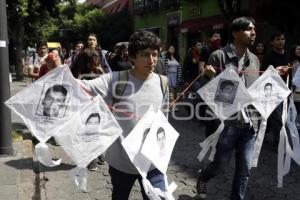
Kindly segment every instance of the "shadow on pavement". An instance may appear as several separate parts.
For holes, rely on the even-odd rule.
[[[22,159],[12,160],[5,162],[5,164],[11,167],[15,168],[19,170],[29,169],[33,169],[33,159],[31,158],[24,158]],[[59,166],[53,167],[47,167],[41,164],[40,165],[41,168],[43,172],[52,171],[66,171],[71,169],[77,166],[69,164],[63,163],[62,162]]]
[[[20,170],[27,169],[32,169],[32,158],[25,158],[23,159],[11,160],[4,163],[9,166]]]
[[[183,194],[185,195],[180,195],[178,196],[178,200],[195,200],[195,198],[188,195],[187,195]]]
[[[41,164],[39,165],[41,166],[40,171],[43,172],[61,171],[67,171],[77,166],[75,165],[63,163],[60,163],[60,165],[53,167],[48,167]]]

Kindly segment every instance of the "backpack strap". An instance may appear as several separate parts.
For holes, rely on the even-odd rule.
[[[168,78],[165,76],[158,74],[160,79],[160,83],[162,94],[163,92],[163,99],[165,99],[166,91],[167,93],[168,83]]]
[[[33,54],[32,58],[33,56],[32,62],[33,67],[34,66],[36,55],[36,53],[33,53]]]
[[[118,74],[118,81],[116,85],[114,87],[115,90],[112,98],[112,104],[118,103],[123,95],[126,88],[129,77],[129,70],[125,70],[127,71],[119,71]]]

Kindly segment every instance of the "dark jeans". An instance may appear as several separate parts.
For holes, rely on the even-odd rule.
[[[281,129],[283,124],[282,121],[283,103],[280,103],[271,114],[267,120],[267,128],[266,132],[272,132],[274,140],[274,145],[278,146],[279,142],[279,138],[280,132]]]
[[[141,188],[141,192],[143,197],[143,200],[149,200],[149,199],[145,193],[142,183],[142,177],[139,175],[127,174],[129,173],[122,172],[116,169],[111,166],[109,166],[109,173],[111,177],[112,186],[113,186],[112,196],[112,200],[128,200],[130,193],[135,181],[138,180]],[[155,188],[159,188],[163,191],[167,190],[166,189],[165,187],[164,176],[159,170],[155,169],[147,173],[147,178],[150,182]]]
[[[219,174],[223,171],[223,168],[228,166],[230,162],[233,151],[235,150],[235,155],[236,159],[235,164],[235,169],[233,181],[232,185],[231,200],[243,200],[245,196],[245,192],[250,174],[252,160],[254,149],[255,138],[256,136],[252,128],[243,128],[229,127],[225,127],[224,131],[221,134],[216,148],[217,148],[214,161],[209,164],[199,175],[199,179],[204,182],[208,182],[211,178]]]

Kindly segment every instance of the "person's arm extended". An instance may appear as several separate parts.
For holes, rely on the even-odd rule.
[[[34,72],[34,68],[30,67],[29,69],[28,67],[28,75],[30,78],[34,78],[35,79],[39,77],[39,72]]]
[[[204,76],[205,76],[210,79],[216,74],[216,69],[215,71],[214,67],[219,66],[219,63],[217,59],[217,56],[213,53],[209,58],[209,59],[206,66],[204,68]]]
[[[101,76],[95,79],[91,80],[78,80],[82,88],[88,93],[93,96],[95,96],[99,93],[102,97],[106,97],[108,93],[109,88],[112,78],[112,73],[110,73]]]

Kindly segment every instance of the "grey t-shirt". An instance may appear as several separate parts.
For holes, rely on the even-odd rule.
[[[113,167],[123,172],[131,174],[138,174],[138,172],[130,160],[122,146],[121,143],[136,125],[141,117],[145,114],[149,107],[152,105],[155,111],[164,108],[168,105],[168,95],[163,99],[163,93],[161,87],[160,79],[158,75],[154,73],[152,77],[145,81],[137,79],[129,73],[129,79],[122,97],[119,102],[114,105],[115,107],[133,115],[133,117],[130,117],[126,114],[114,111],[113,113],[116,119],[123,130],[121,137],[114,142],[107,151],[105,156],[108,163]],[[103,75],[96,79],[87,81],[82,81],[90,92],[94,95],[100,94],[108,105],[112,105],[112,93],[116,90],[112,88],[118,80],[119,73],[117,72],[107,74]],[[168,94],[168,91],[165,92]]]

